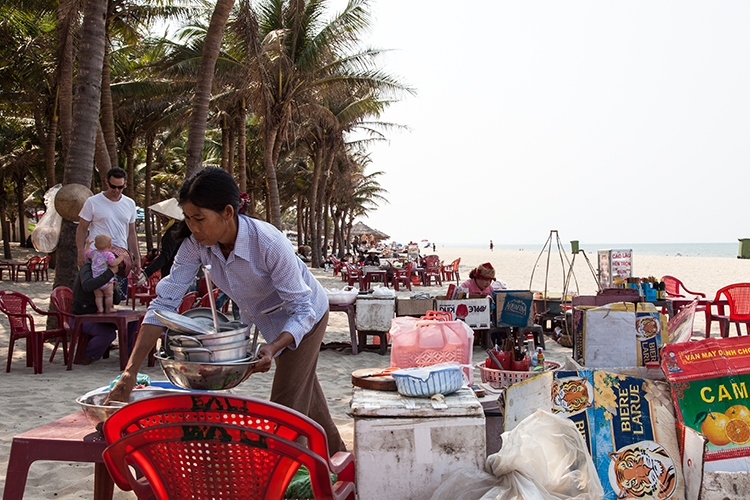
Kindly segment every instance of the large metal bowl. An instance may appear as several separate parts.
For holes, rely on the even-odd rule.
[[[237,361],[248,357],[248,337],[243,340],[229,344],[205,346],[181,346],[171,345],[174,359],[180,361],[209,362],[213,363],[231,361]]]
[[[104,387],[93,390],[76,399],[76,403],[80,405],[83,412],[92,426],[98,429],[101,424],[117,411],[127,404],[119,402],[105,406],[104,403],[109,393],[109,387]],[[131,393],[130,398],[130,402],[135,402],[140,400],[162,395],[175,393],[179,389],[169,389],[149,386],[144,388],[134,389]]]
[[[223,390],[235,387],[246,380],[252,373],[252,367],[259,359],[253,358],[246,361],[214,363],[179,361],[166,357],[162,352],[154,356],[160,362],[163,372],[172,383],[179,387],[188,389],[207,390]]]

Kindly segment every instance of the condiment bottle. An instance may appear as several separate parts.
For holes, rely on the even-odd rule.
[[[538,347],[537,350],[536,359],[537,357],[537,364],[536,362],[537,367],[541,367],[541,369],[544,369],[544,356],[542,347]]]

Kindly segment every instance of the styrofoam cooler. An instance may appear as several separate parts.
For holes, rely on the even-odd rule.
[[[386,298],[374,297],[358,297],[356,303],[356,313],[355,317],[356,323],[356,328],[361,331],[369,331],[388,332],[391,327],[391,320],[393,319],[395,310],[395,297]]]
[[[429,500],[442,482],[443,475],[459,468],[466,468],[478,471],[482,470],[486,456],[484,410],[471,389],[465,387],[445,397],[442,405],[428,398],[405,398],[395,392],[368,390],[354,387],[350,404],[354,423],[354,452],[357,458],[356,478],[358,499],[390,499]]]

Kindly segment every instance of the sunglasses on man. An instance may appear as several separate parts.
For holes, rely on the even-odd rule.
[[[111,183],[108,182],[109,187],[113,189],[122,190],[124,189],[125,185],[126,184],[119,185],[115,185]]]

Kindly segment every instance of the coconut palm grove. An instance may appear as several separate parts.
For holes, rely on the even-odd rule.
[[[351,0],[336,11],[326,0],[7,0],[0,4],[0,211],[4,258],[12,258],[10,241],[25,245],[30,232],[25,221],[35,221],[46,191],[56,185],[79,184],[99,193],[106,172],[116,165],[127,171],[126,194],[143,208],[175,195],[185,177],[206,166],[221,167],[233,175],[248,201],[247,213],[297,233],[299,242],[312,248],[312,265],[322,264],[322,247],[331,240],[334,253],[344,248],[353,221],[386,200],[378,179],[382,172],[369,171],[368,146],[401,126],[380,120],[385,107],[414,93],[413,89],[379,65],[383,49],[365,46],[362,41],[372,22],[367,0]],[[56,285],[71,285],[76,270],[75,223],[64,219],[56,252]],[[142,225],[147,247],[157,246],[151,223]]]

